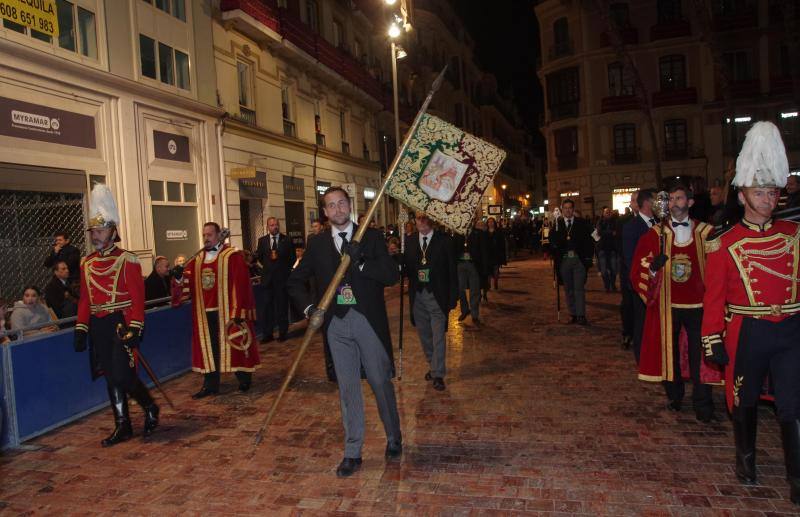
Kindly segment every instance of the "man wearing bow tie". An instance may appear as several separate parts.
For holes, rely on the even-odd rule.
[[[684,379],[691,379],[693,384],[692,397],[696,419],[707,424],[714,419],[710,383],[720,383],[722,370],[709,365],[702,360],[701,329],[703,310],[705,256],[704,241],[713,228],[709,225],[689,218],[689,208],[692,204],[691,193],[685,186],[677,185],[669,191],[669,219],[660,225],[655,225],[640,239],[635,251],[630,276],[631,285],[647,306],[639,362],[639,378],[646,381],[662,382],[668,399],[668,410],[681,411],[684,394]]]
[[[274,328],[277,322],[278,330],[278,341],[283,342],[286,338],[288,327],[288,297],[286,283],[296,260],[296,254],[294,246],[288,237],[280,232],[280,227],[277,218],[271,216],[267,221],[268,234],[258,240],[258,245],[255,255],[262,266],[261,288],[265,294],[264,311],[262,329],[262,343],[272,341]]]

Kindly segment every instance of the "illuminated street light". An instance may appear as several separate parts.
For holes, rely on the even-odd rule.
[[[507,186],[506,184],[502,184],[501,186],[502,190],[506,190]]]
[[[390,38],[394,39],[400,36],[401,34],[401,30],[400,26],[396,23],[392,23],[389,28],[388,30],[388,34]]]
[[[396,59],[400,60],[406,57],[407,57],[407,52],[399,45],[395,45],[396,51]]]
[[[525,194],[525,198],[528,199],[530,199],[530,194]]]
[[[396,2],[396,0],[385,0],[385,3],[390,6],[393,6]]]

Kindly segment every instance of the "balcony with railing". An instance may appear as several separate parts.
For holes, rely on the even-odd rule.
[[[641,108],[641,103],[638,96],[634,95],[622,95],[618,96],[609,96],[601,99],[601,113],[632,110],[637,110]]]
[[[556,157],[558,171],[569,170],[573,170],[578,168],[578,163],[577,154],[569,154]]]
[[[654,92],[652,96],[652,103],[653,107],[658,107],[678,105],[695,104],[697,103],[697,93],[695,87],[688,87],[679,89],[665,90]]]
[[[238,120],[252,126],[256,126],[256,112],[249,108],[240,105],[239,112],[235,117]]]
[[[369,72],[362,63],[342,49],[336,47],[314,31],[295,14],[284,8],[278,7],[276,0],[221,0],[220,7],[223,21],[233,22],[236,28],[259,43],[295,50],[303,53],[314,60],[331,70],[379,102],[384,102],[384,95],[379,82]]]
[[[657,23],[656,25],[651,26],[650,33],[650,40],[652,41],[689,36],[691,35],[691,25],[689,21],[685,19],[679,19],[666,22]]]
[[[666,146],[662,152],[662,159],[665,161],[674,161],[694,159],[701,159],[705,158],[705,153],[703,149],[695,148],[688,145],[673,145],[671,146]]]
[[[296,127],[294,122],[283,118],[283,131],[285,136],[296,137]]]
[[[639,43],[638,34],[638,30],[632,26],[629,26],[618,29],[620,39],[623,44],[628,45],[635,45]],[[603,47],[611,45],[612,41],[611,35],[607,32],[603,32],[600,36],[600,46]]]
[[[744,80],[734,81],[729,84],[729,93],[732,98],[737,99],[756,98],[760,93],[760,81],[757,79],[752,79],[750,80]],[[716,95],[717,99],[722,99],[723,97],[719,84],[716,85]]]
[[[615,165],[633,164],[641,162],[641,154],[639,148],[620,148],[614,150],[611,161]]]
[[[557,42],[549,48],[549,59],[552,60],[572,55],[574,54],[574,48],[572,40],[566,40],[564,41]]]
[[[758,26],[758,12],[754,5],[747,5],[743,7],[727,11],[719,11],[714,13],[713,18],[713,30],[718,31],[728,31],[755,28]]]

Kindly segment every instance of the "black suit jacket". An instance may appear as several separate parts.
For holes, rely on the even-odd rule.
[[[356,310],[364,315],[383,344],[393,365],[393,354],[389,326],[384,297],[384,288],[396,284],[399,279],[398,265],[389,255],[381,231],[368,228],[360,244],[363,259],[363,268],[359,269],[353,266],[348,274],[350,284],[357,302],[350,310]],[[310,304],[318,304],[325,290],[333,278],[341,258],[335,245],[331,231],[325,231],[309,241],[308,245],[298,266],[292,271],[287,283],[287,290],[294,306],[302,313]],[[316,279],[317,293],[313,298],[307,286],[307,281],[310,277]],[[323,332],[326,332],[334,313],[332,306],[326,311]],[[358,228],[354,223],[354,234]]]
[[[271,235],[269,235],[259,238],[255,257],[262,264],[261,281],[261,285],[267,287],[284,287],[288,279],[296,259],[296,253],[295,248],[290,239],[284,234],[278,234],[277,255],[277,259],[273,261],[271,258]]]
[[[567,240],[566,220],[560,216],[556,221],[554,229],[550,234],[550,242],[552,247],[555,251],[556,263],[557,266],[571,248],[575,251],[581,260],[588,269],[592,264],[594,253],[594,240],[591,235],[593,230],[589,222],[580,217],[574,217],[571,231],[569,233],[570,239]]]
[[[77,306],[78,294],[76,290],[72,288],[69,282],[65,285],[54,275],[45,287],[43,292],[46,304],[53,310],[58,319],[77,315]],[[68,292],[72,300],[67,297]]]
[[[64,245],[57,254],[56,254],[51,246],[48,257],[44,260],[44,267],[51,268],[57,263],[63,261],[67,264],[69,271],[69,277],[71,281],[77,281],[80,275],[80,269],[81,253],[78,248],[70,244]]]
[[[427,262],[425,266],[420,265],[422,251],[419,242],[419,234],[415,233],[406,241],[403,258],[405,274],[409,277],[409,301],[411,309],[409,313],[412,324],[414,324],[413,309],[415,298],[419,284],[418,279],[418,271],[422,268],[430,268],[429,288],[445,316],[456,306],[458,299],[458,281],[456,263],[451,240],[446,234],[434,231],[427,248],[426,257]]]
[[[147,301],[171,296],[170,277],[161,277],[154,269],[144,282],[145,288],[145,300]],[[170,302],[164,302],[158,305],[166,305]]]
[[[635,217],[623,226],[622,247],[623,245],[623,265],[629,272],[636,247],[641,236],[648,232],[650,228],[638,213]]]
[[[473,228],[466,238],[466,248],[465,245],[465,237],[456,233],[452,238],[454,256],[456,260],[465,250],[469,252],[471,259],[475,266],[479,275],[482,277],[488,276],[490,264],[489,261],[489,244],[487,232]]]

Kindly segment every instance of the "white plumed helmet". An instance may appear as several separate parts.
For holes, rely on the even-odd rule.
[[[98,228],[116,228],[120,221],[120,217],[116,203],[112,193],[108,186],[104,184],[96,184],[92,190],[90,195],[89,218],[87,230]]]
[[[755,123],[746,134],[744,143],[736,161],[736,173],[732,183],[735,187],[785,187],[789,173],[789,167],[785,147],[779,130],[772,122],[761,121]]]

